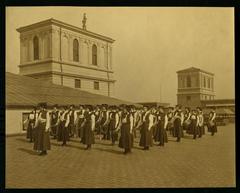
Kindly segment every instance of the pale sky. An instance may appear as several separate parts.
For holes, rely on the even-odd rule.
[[[194,8],[190,7],[186,8],[148,7],[136,7],[132,8],[128,7],[103,7],[99,8],[89,7],[8,7],[6,10],[6,71],[15,73],[19,72],[18,66],[20,61],[20,42],[19,35],[16,28],[51,18],[56,19],[77,26],[82,27],[82,17],[83,13],[87,13],[87,30],[107,36],[116,40],[113,45],[113,62],[116,82],[115,89],[116,97],[130,101],[136,102],[155,101],[168,102],[172,104],[176,104],[177,98],[177,76],[176,71],[191,67],[200,68],[215,74],[214,86],[215,88],[216,99],[231,98],[235,98],[234,63],[234,8]]]

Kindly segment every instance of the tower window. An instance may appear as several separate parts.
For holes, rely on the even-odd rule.
[[[208,88],[210,88],[210,79],[208,77]]]
[[[79,60],[79,44],[77,39],[74,39],[73,44],[73,61],[78,62]]]
[[[187,87],[191,87],[191,78],[188,74],[187,79]]]
[[[187,101],[191,101],[191,96],[187,96]]]
[[[39,60],[39,40],[37,36],[35,36],[33,40],[33,47],[34,51],[33,49],[34,53],[34,60]]]
[[[75,79],[75,88],[81,88],[81,80],[79,79]]]
[[[92,63],[93,65],[97,65],[97,47],[94,43],[92,47]]]
[[[183,85],[183,78],[181,76],[179,79],[179,88],[185,87]]]
[[[95,81],[94,82],[94,90],[99,90],[99,82]]]

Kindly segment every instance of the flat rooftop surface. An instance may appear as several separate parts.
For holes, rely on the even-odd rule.
[[[175,138],[169,137],[169,141],[163,148],[155,145],[148,151],[144,151],[138,146],[139,136],[135,141],[135,146],[130,154],[124,155],[122,150],[117,145],[112,146],[109,141],[100,141],[96,139],[96,143],[91,150],[84,150],[84,146],[79,143],[79,138],[73,138],[66,147],[62,147],[59,143],[51,139],[52,150],[49,151],[47,156],[39,156],[33,150],[33,144],[28,142],[24,136],[6,137],[6,188],[120,188],[124,187],[135,188],[140,188],[147,187],[151,188],[164,187],[235,187],[235,124],[230,124],[226,126],[219,126],[217,135],[212,136],[207,132],[201,139],[193,140],[192,136],[186,135],[184,139],[179,143],[175,142]]]

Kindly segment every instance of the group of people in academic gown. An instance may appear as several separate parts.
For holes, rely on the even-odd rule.
[[[199,139],[200,138],[204,135],[205,135],[204,120],[204,118],[202,108],[198,107],[196,109],[192,109],[192,111],[189,110],[191,109],[186,107],[185,109],[183,126],[183,130],[186,130],[186,133],[192,135],[193,135],[193,139],[197,139],[197,135]],[[209,120],[207,121],[207,125],[208,131],[212,133],[213,136],[216,131],[217,133],[217,127],[215,117],[216,119],[216,114],[215,109],[212,109],[209,115]]]
[[[27,138],[34,143],[34,149],[42,155],[46,155],[48,150],[51,148],[50,141],[50,136],[52,136],[54,140],[61,143],[62,146],[66,146],[71,137],[80,138],[80,142],[86,146],[86,149],[90,149],[95,142],[95,133],[99,140],[110,140],[113,146],[117,141],[119,147],[123,149],[125,154],[130,153],[134,143],[134,139],[140,134],[139,146],[143,148],[143,150],[148,150],[152,146],[154,142],[163,147],[168,141],[168,133],[174,137],[175,137],[177,142],[180,142],[184,133],[192,135],[194,139],[205,134],[203,113],[201,108],[194,109],[186,108],[184,112],[179,104],[175,108],[171,107],[166,108],[160,107],[149,107],[137,108],[132,105],[110,106],[104,104],[95,106],[87,105],[79,105],[79,107],[75,107],[74,105],[66,106],[62,106],[54,105],[52,110],[47,110],[47,103],[40,103],[38,112],[35,108],[29,115],[28,120]],[[208,130],[213,135],[217,132],[216,121],[215,122],[216,114],[213,109],[209,115]]]
[[[139,145],[145,150],[149,150],[149,147],[153,146],[153,141],[160,143],[157,145],[161,146],[165,146],[163,145],[168,142],[168,138],[166,128],[167,130],[168,120],[167,114],[164,110],[163,107],[154,107],[150,108],[145,106],[142,115],[142,124],[140,132],[141,136]]]
[[[72,136],[76,135],[74,136],[82,138],[80,142],[86,145],[86,149],[90,149],[92,144],[96,143],[95,142],[94,135],[93,131],[95,130],[95,117],[94,112],[92,106],[85,106],[85,110],[81,105],[79,111],[75,111],[74,109],[74,105],[70,105],[69,109],[66,107],[62,108],[61,113],[60,111],[59,115],[58,134],[57,141],[62,142],[62,146],[68,145],[67,144],[67,140],[68,142]]]

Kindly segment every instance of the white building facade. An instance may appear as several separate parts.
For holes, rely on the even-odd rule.
[[[177,72],[178,80],[177,101],[177,103],[183,105],[183,106],[194,107],[200,106],[202,105],[201,101],[210,100],[214,100],[215,95],[214,90],[214,74],[210,72],[207,72],[198,68],[197,68],[192,67],[187,69],[181,70]]]
[[[18,28],[17,30],[20,34],[20,74],[43,79],[47,81],[51,81],[52,83],[79,89],[107,96],[114,96],[114,83],[115,85],[112,57],[112,45],[114,40],[108,37],[100,35],[78,27],[70,25],[54,19],[50,19],[23,27]]]

